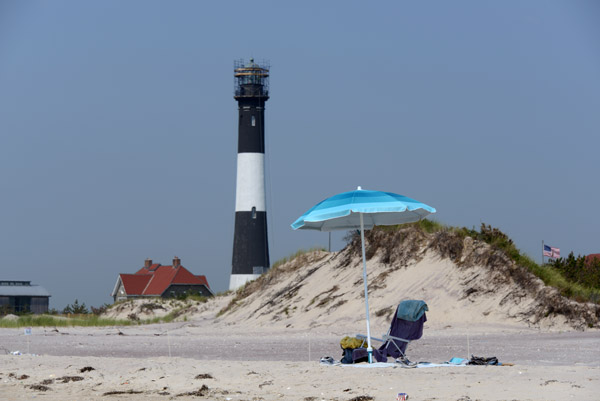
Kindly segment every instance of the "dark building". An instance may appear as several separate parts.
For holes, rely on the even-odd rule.
[[[258,277],[270,267],[268,243],[264,168],[265,146],[264,134],[265,130],[264,121],[265,102],[269,99],[269,67],[265,64],[259,65],[252,58],[247,64],[240,60],[234,64],[235,92],[234,97],[238,104],[238,142],[235,225],[231,275],[229,288],[233,290]]]
[[[32,285],[30,281],[12,281],[6,280],[0,282],[0,314],[9,313],[29,313],[40,314],[47,313],[49,309],[49,297],[51,296],[48,291],[41,286],[37,285]]]
[[[119,274],[111,296],[112,296],[115,302],[132,298],[153,297],[159,297],[168,298],[186,294],[192,294],[209,297],[214,296],[204,275],[194,275],[188,270],[182,266],[179,257],[174,257],[172,266],[165,266],[158,264],[153,264],[152,260],[148,259],[145,261],[145,265],[134,274]]]

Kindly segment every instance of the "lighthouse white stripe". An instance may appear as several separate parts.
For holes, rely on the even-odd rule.
[[[235,290],[242,286],[243,285],[248,282],[256,279],[260,277],[260,274],[231,274],[230,279],[230,283],[229,290]]]
[[[236,204],[235,211],[251,211],[254,206],[258,212],[266,212],[265,201],[264,159],[264,153],[238,153],[237,166]]]

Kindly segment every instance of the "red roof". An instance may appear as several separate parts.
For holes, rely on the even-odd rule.
[[[147,275],[144,276],[131,274],[119,274],[124,287],[127,294],[142,294],[147,285],[151,278],[151,276]]]
[[[125,289],[126,295],[137,295],[160,296],[173,284],[204,285],[210,290],[206,277],[202,275],[196,276],[191,273],[184,266],[163,266],[159,264],[154,264],[149,267],[143,267],[134,274],[120,274],[121,281]]]
[[[597,259],[597,261],[600,261],[600,253],[595,253],[597,254],[590,254],[586,256],[586,263],[590,264],[593,263],[594,259]]]

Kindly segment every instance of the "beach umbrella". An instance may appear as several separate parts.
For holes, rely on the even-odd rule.
[[[296,220],[291,226],[294,230],[299,229],[304,229],[324,231],[360,229],[362,251],[363,273],[366,314],[368,355],[370,364],[372,362],[372,353],[367,286],[367,278],[364,235],[364,230],[372,228],[377,225],[396,225],[418,221],[428,215],[437,212],[434,208],[405,196],[387,192],[363,190],[359,186],[357,190],[338,194],[324,200],[314,206]]]

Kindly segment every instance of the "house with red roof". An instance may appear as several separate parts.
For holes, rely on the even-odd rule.
[[[600,253],[596,253],[594,254],[588,254],[585,258],[586,264],[591,265],[594,263],[596,263],[600,262]]]
[[[179,257],[174,257],[172,266],[164,266],[160,264],[154,264],[150,258],[146,260],[144,266],[134,274],[119,274],[115,285],[111,295],[115,302],[132,298],[155,297],[170,298],[188,294],[194,294],[209,297],[214,295],[211,290],[205,276],[203,275],[194,275],[188,270],[182,266]]]

